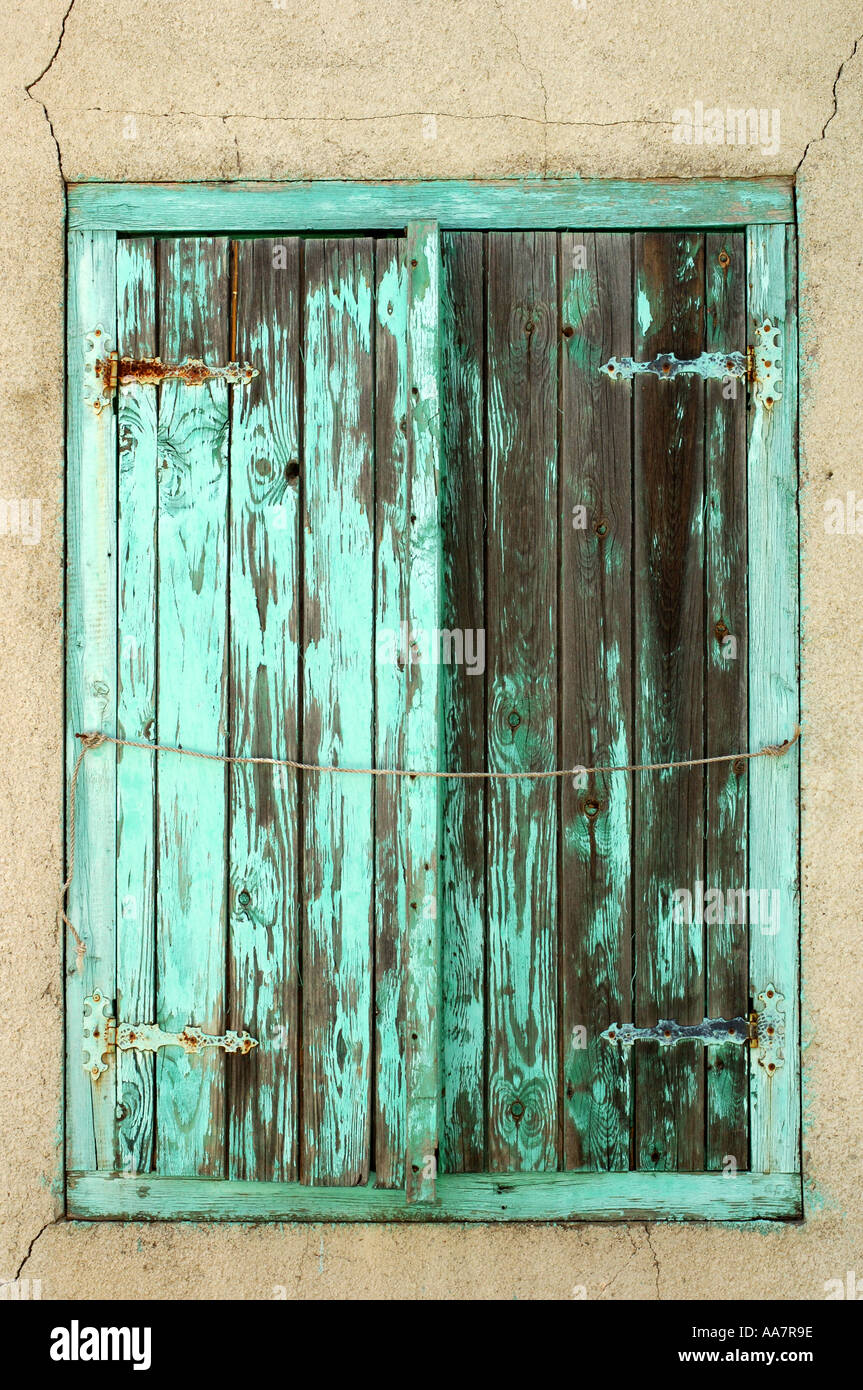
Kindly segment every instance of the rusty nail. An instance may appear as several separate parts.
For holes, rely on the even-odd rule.
[[[730,257],[725,249],[723,249],[718,256],[719,264],[725,269],[730,263]]]

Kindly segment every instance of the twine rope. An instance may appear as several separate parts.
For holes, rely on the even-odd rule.
[[[60,893],[59,915],[76,942],[76,969],[80,969],[86,950],[85,944],[66,913],[67,896],[73,880],[76,842],[76,789],[80,769],[87,753],[107,743],[115,746],[141,749],[154,753],[169,753],[228,764],[286,767],[295,771],[316,774],[454,780],[551,780],[569,776],[666,771],[723,763],[750,761],[762,757],[782,758],[801,737],[801,727],[797,724],[792,735],[779,744],[767,745],[758,750],[667,762],[585,767],[580,766],[539,771],[456,771],[390,768],[360,768],[307,763],[287,758],[209,753],[165,744],[123,739],[98,731],[75,733],[82,744],[71,777],[69,799],[69,856],[68,875]]]

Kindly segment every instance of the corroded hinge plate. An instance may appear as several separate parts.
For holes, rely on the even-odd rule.
[[[730,1019],[704,1018],[700,1024],[685,1025],[673,1020],[660,1020],[653,1026],[637,1027],[631,1023],[611,1025],[599,1035],[603,1040],[627,1050],[640,1041],[655,1041],[662,1047],[670,1047],[682,1041],[697,1041],[708,1047],[728,1044],[749,1045],[757,1054],[757,1062],[771,1075],[784,1064],[785,1021],[783,1004],[784,998],[771,982],[755,996],[757,1011]]]
[[[772,983],[768,983],[755,997],[756,1011],[750,1016],[753,1028],[752,1047],[757,1050],[759,1063],[770,1076],[784,1065],[785,1023],[784,995],[778,992]]]
[[[679,376],[692,376],[705,380],[728,380],[734,378],[746,380],[757,403],[769,411],[781,395],[780,384],[782,378],[781,331],[771,320],[765,319],[754,331],[755,342],[743,351],[723,352],[719,351],[703,352],[696,358],[685,360],[677,359],[674,353],[660,354],[650,361],[639,361],[629,357],[612,357],[598,369],[613,380],[630,380],[639,375],[653,375],[662,380],[672,380]]]
[[[219,380],[234,386],[247,386],[260,372],[248,363],[231,362],[220,366],[210,366],[200,359],[189,358],[181,363],[164,363],[159,356],[139,359],[120,356],[117,351],[106,351],[104,344],[102,353],[93,354],[92,370],[100,385],[102,400],[111,398],[119,386],[132,386],[136,385],[159,386],[166,381],[173,380],[189,386],[198,386],[208,381]],[[103,336],[99,328],[95,333],[97,341]]]
[[[747,377],[756,400],[768,410],[772,409],[775,400],[781,397],[782,363],[781,331],[770,319],[765,319],[762,324],[755,326],[755,345],[747,350],[750,355]]]
[[[246,1054],[259,1044],[248,1032],[231,1030],[219,1035],[208,1034],[195,1025],[186,1025],[180,1032],[172,1033],[162,1030],[157,1024],[117,1022],[112,1005],[103,992],[98,990],[84,1000],[83,1036],[83,1066],[95,1081],[108,1068],[103,1055],[113,1049],[155,1052],[165,1046],[180,1046],[188,1053],[198,1053],[208,1047],[216,1047],[230,1053]]]

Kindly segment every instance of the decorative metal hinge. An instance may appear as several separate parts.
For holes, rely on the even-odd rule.
[[[781,394],[779,384],[782,378],[781,331],[767,318],[755,329],[755,345],[747,347],[746,352],[702,352],[696,359],[680,360],[672,353],[662,354],[650,361],[637,361],[629,357],[611,358],[599,369],[615,380],[631,379],[636,376],[650,374],[666,381],[685,374],[706,379],[744,379],[753,391],[756,402],[770,410]]]
[[[749,1046],[758,1052],[757,1061],[771,1075],[784,1064],[785,1025],[783,1004],[784,996],[778,993],[771,983],[756,995],[757,1012],[731,1019],[704,1018],[700,1024],[683,1025],[674,1020],[660,1020],[652,1027],[637,1027],[631,1023],[623,1024],[614,1023],[600,1035],[604,1040],[628,1050],[638,1041],[655,1041],[665,1048],[682,1041],[697,1041],[708,1047],[730,1043]]]
[[[95,1081],[108,1068],[103,1058],[103,1054],[115,1048],[154,1052],[165,1046],[180,1046],[188,1053],[198,1053],[209,1047],[221,1047],[225,1052],[247,1054],[259,1043],[245,1031],[241,1033],[231,1030],[219,1035],[212,1035],[193,1025],[187,1025],[178,1033],[165,1032],[155,1024],[143,1023],[119,1023],[113,1013],[113,1005],[102,991],[96,991],[84,1000],[83,1036],[83,1067]]]
[[[182,363],[163,363],[160,357],[134,359],[129,357],[120,357],[115,350],[95,359],[93,370],[102,383],[102,395],[107,398],[113,395],[118,386],[143,385],[160,385],[167,380],[178,380],[189,386],[196,386],[210,380],[222,380],[233,386],[247,386],[260,372],[248,363],[231,362],[222,366],[208,366],[203,360],[190,358]]]

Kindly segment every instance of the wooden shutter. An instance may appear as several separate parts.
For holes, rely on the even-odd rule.
[[[116,594],[97,622],[106,671],[117,661],[116,725],[93,707],[74,708],[74,729],[97,724],[120,737],[218,754],[301,759],[307,763],[364,768],[383,762],[437,768],[438,730],[437,667],[375,660],[376,622],[400,638],[403,623],[433,629],[439,604],[438,236],[432,223],[404,238],[132,239],[116,243],[116,290],[111,261],[89,272],[106,299],[101,337],[124,357],[253,361],[259,372],[248,389],[175,381],[120,389],[115,419],[110,407],[85,424],[85,462],[117,491],[117,567],[111,565],[114,540],[103,536],[99,576],[91,560],[82,607]],[[408,1186],[419,1201],[433,1196],[437,1145],[437,782],[419,782],[407,805],[402,783],[187,758],[128,747],[97,750],[83,772],[81,838],[73,908],[91,935],[84,970],[89,986],[113,995],[120,1020],[158,1021],[163,1030],[250,1028],[260,1045],[248,1056],[225,1056],[216,1048],[190,1058],[179,1048],[116,1053],[93,1098],[121,1097],[75,1165],[139,1173],[351,1185],[367,1182],[377,1150],[386,1186]],[[117,974],[94,938],[93,890],[109,905],[116,835]],[[76,1112],[86,1118],[79,1057],[70,1072]],[[106,786],[102,837],[90,811]],[[82,542],[94,549],[83,500]],[[70,987],[80,1017],[82,981]]]
[[[766,318],[788,323],[786,308],[767,287],[784,273],[785,235],[771,228],[711,233],[697,231],[448,234],[444,241],[449,335],[446,381],[446,625],[485,623],[488,655],[484,689],[463,669],[447,670],[447,766],[511,771],[708,758],[782,739],[796,724],[796,703],[767,694],[779,671],[792,675],[792,652],[778,637],[794,630],[794,500],[766,509],[774,490],[764,472],[789,444],[795,375],[772,411],[750,404],[743,382],[690,376],[610,381],[600,368],[612,356],[697,358],[704,351],[736,351]],[[799,1133],[785,1067],[770,1080],[746,1048],[641,1042],[628,1054],[600,1036],[614,1023],[744,1016],[779,970],[771,939],[794,933],[794,879],[765,857],[779,786],[783,787],[782,836],[793,842],[794,758],[785,763],[723,763],[671,772],[575,776],[562,782],[448,786],[444,814],[447,893],[443,928],[445,1097],[444,1164],[453,1171],[744,1172],[773,1170],[763,1150],[765,1093],[781,1098],[781,1134],[771,1140],[789,1161]],[[782,970],[790,1037],[796,1036],[796,975],[790,955]],[[692,894],[692,921],[674,919],[679,889]],[[751,923],[739,905],[763,908],[766,892],[771,917]],[[774,559],[785,576],[778,589],[769,576]],[[768,590],[786,613],[770,617]]]
[[[467,1219],[794,1215],[799,1209],[796,756],[662,774],[579,776],[576,766],[706,756],[781,740],[797,720],[794,237],[781,220],[705,231],[706,204],[687,228],[597,231],[534,199],[539,230],[502,231],[466,197],[464,230],[440,233],[431,211],[446,192],[431,190],[406,234],[359,235],[349,193],[324,196],[320,237],[301,226],[252,239],[178,234],[196,219],[154,200],[154,236],[118,236],[104,213],[70,232],[69,768],[80,728],[211,751],[359,767],[517,771],[573,767],[563,782],[395,780],[234,766],[104,746],[87,754],[79,779],[76,870],[69,908],[88,945],[81,969],[67,973],[69,1210],[91,1216]],[[783,392],[771,410],[714,380],[612,382],[598,370],[609,356],[741,350],[767,318],[782,332]],[[771,1075],[743,1048],[640,1043],[627,1054],[599,1036],[613,1022],[744,1014],[768,980],[786,997],[785,1064]],[[261,1043],[250,1055],[108,1052],[108,1071],[95,1083],[81,1068],[82,1001],[96,987],[110,995],[118,1018],[249,1030]],[[134,386],[106,407],[92,365],[113,344],[124,355],[251,360],[260,371],[249,387]],[[673,921],[672,892],[698,884],[776,892],[779,929]],[[435,627],[484,633],[484,672],[429,661]]]

